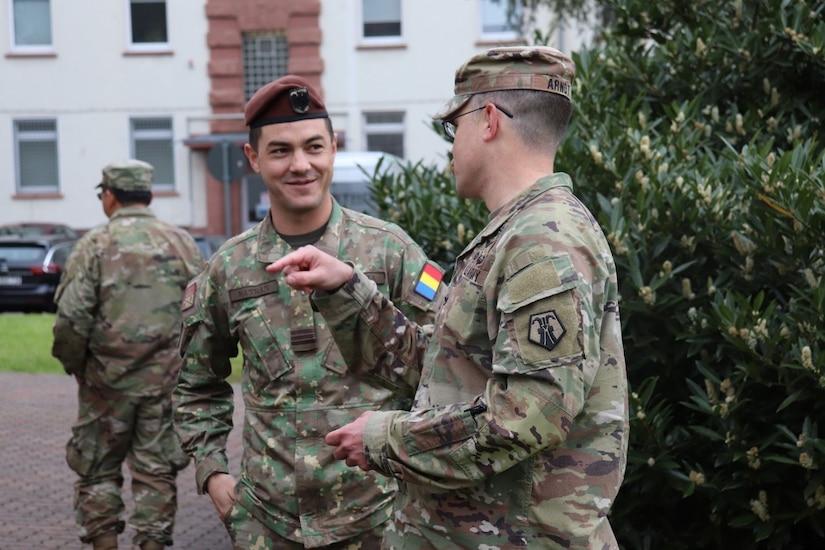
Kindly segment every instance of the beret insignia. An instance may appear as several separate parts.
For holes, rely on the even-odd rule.
[[[291,90],[289,93],[289,99],[291,107],[296,114],[303,114],[307,113],[310,107],[310,96],[306,87]]]

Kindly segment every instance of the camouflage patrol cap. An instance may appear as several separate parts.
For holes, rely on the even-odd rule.
[[[252,97],[247,104],[244,113],[245,124],[251,128],[255,128],[272,124],[319,118],[329,118],[324,103],[319,93],[305,80],[299,76],[287,75],[272,82],[260,88]]]
[[[103,187],[128,191],[151,191],[154,167],[150,164],[139,160],[131,159],[115,161],[105,166],[102,171],[103,179],[96,187]]]
[[[535,90],[558,94],[571,99],[571,89],[575,74],[575,65],[571,58],[555,48],[543,46],[511,46],[493,48],[472,57],[456,71],[455,80],[454,97],[432,118],[445,120],[467,103],[473,94],[502,90]]]

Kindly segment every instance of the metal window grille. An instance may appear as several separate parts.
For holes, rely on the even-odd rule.
[[[133,154],[134,158],[150,163],[154,167],[153,188],[173,189],[175,185],[174,168],[174,148],[172,118],[135,118],[131,121],[131,137]]]
[[[373,112],[364,114],[364,124],[365,140],[368,151],[380,151],[388,153],[404,158],[404,137],[405,129],[404,120],[405,116],[404,112]]]
[[[243,41],[244,87],[245,98],[247,102],[257,90],[270,82],[287,74],[288,54],[288,46],[285,33],[280,31],[266,32],[244,33]]]
[[[32,193],[39,192],[57,192],[59,187],[57,134],[57,122],[53,120],[19,120],[14,122],[15,155],[16,159],[16,183],[18,192]]]

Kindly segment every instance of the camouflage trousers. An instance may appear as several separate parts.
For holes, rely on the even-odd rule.
[[[187,465],[188,457],[181,451],[179,439],[173,430],[171,395],[139,397],[114,394],[79,383],[79,410],[77,422],[72,428],[72,436],[66,446],[67,464],[80,478],[76,481],[74,506],[81,542],[87,542],[108,531],[123,532],[124,524],[120,517],[125,508],[121,495],[124,478],[121,464],[126,461],[132,477],[131,489],[135,507],[128,523],[137,531],[133,541],[137,546],[149,539],[172,545],[172,534],[177,506],[176,473]]]
[[[252,516],[244,507],[236,503],[230,510],[224,522],[227,530],[233,542],[233,550],[298,550],[306,548],[303,544],[283,537]],[[328,550],[380,550],[384,525],[363,533],[349,539],[317,548]]]

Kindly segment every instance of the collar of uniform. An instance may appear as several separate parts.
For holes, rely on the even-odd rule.
[[[256,258],[258,262],[268,264],[278,260],[292,250],[289,244],[274,229],[269,212],[261,222],[258,237]],[[319,240],[313,246],[334,256],[338,257],[338,246],[341,232],[340,228],[343,218],[343,212],[341,207],[333,198],[333,206],[330,218],[326,230]]]
[[[123,206],[113,213],[110,219],[114,219],[122,217],[155,217],[155,215],[149,207],[140,205],[132,205],[128,206]]]
[[[472,250],[481,241],[498,231],[501,226],[537,197],[552,188],[563,187],[572,192],[572,180],[568,174],[560,172],[544,176],[511,200],[489,215],[487,224],[484,228],[463,251],[456,260],[461,258],[467,251]]]

